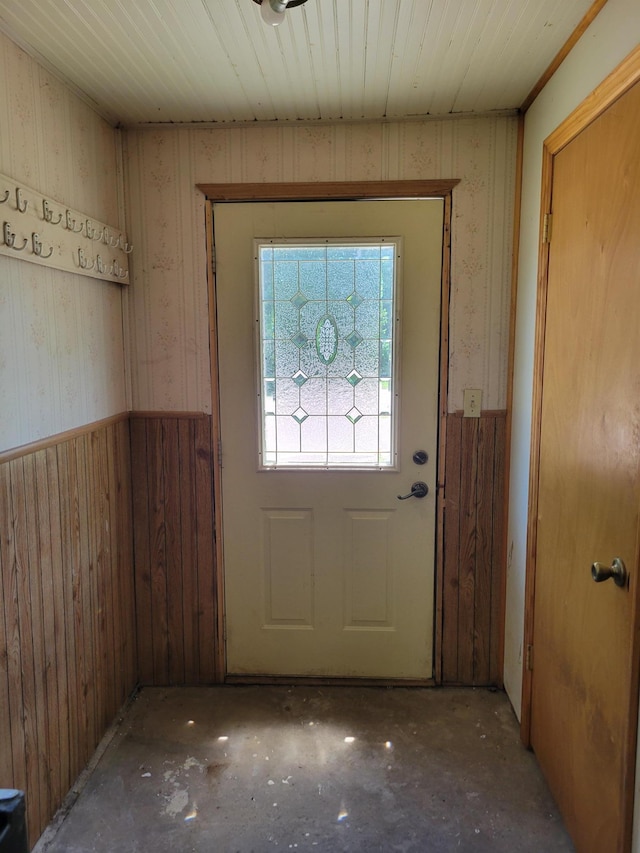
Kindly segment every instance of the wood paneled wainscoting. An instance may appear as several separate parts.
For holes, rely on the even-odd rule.
[[[506,443],[506,412],[482,412],[481,418],[463,418],[460,412],[448,414],[446,424],[445,490],[443,537],[442,641],[442,681],[446,684],[481,685],[502,685],[502,648],[504,553],[504,511]]]
[[[138,653],[141,683],[154,685],[209,684],[222,679],[217,662],[220,650],[217,635],[217,605],[213,495],[212,423],[209,415],[186,413],[153,413],[132,413],[131,424],[135,543],[135,582],[136,588]]]
[[[135,639],[129,423],[127,414],[0,455],[0,786],[25,790],[29,837],[33,844],[64,798],[137,681]]]
[[[138,648],[141,683],[160,685],[179,684],[205,684],[223,680],[221,639],[216,632],[219,602],[213,512],[214,489],[210,415],[184,413],[133,413],[131,421],[132,439]],[[439,597],[442,619],[441,671],[443,683],[471,685],[501,685],[501,647],[504,528],[505,412],[484,412],[479,419],[462,418],[461,413],[448,414],[445,466],[446,495],[444,504],[442,593]]]

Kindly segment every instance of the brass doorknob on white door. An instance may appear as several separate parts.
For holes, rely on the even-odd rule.
[[[628,578],[628,574],[626,568],[622,559],[615,557],[610,567],[599,562],[594,562],[591,568],[592,578],[597,584],[612,578],[617,586],[622,587],[626,586]]]
[[[403,496],[399,495],[396,497],[400,500],[406,500],[412,497],[420,498],[424,498],[428,493],[428,487],[426,483],[422,481],[417,481],[412,484],[411,488],[411,492]]]

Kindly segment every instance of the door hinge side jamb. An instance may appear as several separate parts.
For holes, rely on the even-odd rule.
[[[552,213],[544,213],[543,228],[542,243],[550,243],[551,239],[552,229]]]

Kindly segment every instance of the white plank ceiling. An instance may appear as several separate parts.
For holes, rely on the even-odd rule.
[[[312,0],[287,12],[284,24],[273,29],[262,22],[258,5],[251,0],[0,0],[0,28],[57,74],[86,95],[107,119],[125,126],[159,122],[320,121],[399,118],[515,109],[519,106],[589,8],[593,0]]]

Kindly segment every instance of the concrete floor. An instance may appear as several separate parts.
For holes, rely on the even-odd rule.
[[[239,687],[144,689],[133,703],[78,798],[56,829],[47,831],[36,849],[41,853],[133,853],[139,851],[158,853],[260,853],[277,850],[315,851],[319,853],[393,851],[472,851],[549,853],[574,850],[532,755],[520,746],[517,724],[504,694],[485,690],[380,688],[251,686]]]

